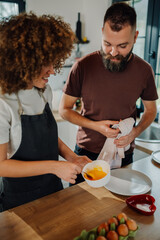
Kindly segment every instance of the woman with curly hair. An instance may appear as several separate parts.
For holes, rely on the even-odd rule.
[[[3,211],[55,192],[62,189],[62,185],[61,178],[66,181],[74,184],[78,173],[80,173],[82,168],[89,160],[86,156],[80,157],[73,152],[58,138],[57,131],[57,126],[51,110],[52,94],[51,88],[47,83],[50,75],[59,72],[65,60],[71,53],[74,40],[74,34],[69,25],[64,22],[60,17],[55,17],[48,15],[37,16],[32,13],[27,14],[25,13],[0,22],[0,117],[0,176],[2,176],[2,182],[0,190]],[[58,161],[58,155],[63,157],[68,161]]]

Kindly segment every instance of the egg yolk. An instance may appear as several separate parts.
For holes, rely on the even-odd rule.
[[[93,170],[89,170],[88,169],[87,174],[85,174],[85,178],[89,180],[98,180],[106,176],[108,174],[104,172],[102,168],[102,167],[99,166],[92,169]],[[92,177],[90,179],[89,176],[86,175],[88,174]]]

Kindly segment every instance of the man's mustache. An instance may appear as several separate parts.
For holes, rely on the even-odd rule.
[[[118,60],[122,60],[123,58],[123,56],[119,55],[118,55],[114,57],[112,55],[108,54],[103,57],[107,60],[116,60],[114,59]]]

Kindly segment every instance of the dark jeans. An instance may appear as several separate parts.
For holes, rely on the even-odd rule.
[[[76,144],[74,152],[78,155],[83,156],[85,155],[92,160],[96,160],[98,157],[99,153],[95,153],[88,151],[85,149],[81,148],[77,145]],[[133,153],[129,154],[124,156],[126,157],[122,159],[122,163],[121,167],[122,167],[129,164],[133,162]],[[77,177],[75,185],[76,184],[83,182],[84,180],[83,176],[80,174],[78,174]],[[69,185],[72,186],[72,184]]]

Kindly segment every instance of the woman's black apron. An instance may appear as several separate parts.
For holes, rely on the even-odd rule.
[[[58,140],[57,125],[49,106],[41,92],[38,92],[44,100],[46,104],[42,114],[36,115],[25,115],[23,112],[22,106],[19,98],[17,94],[19,106],[19,110],[21,119],[22,133],[22,138],[21,143],[16,153],[10,158],[23,161],[58,160]],[[62,183],[60,179],[56,175],[50,174],[44,174],[46,175],[41,175],[30,177],[13,178],[5,177],[2,178],[2,195],[1,193],[2,201],[2,206],[3,210],[6,210],[34,200],[63,189]]]

